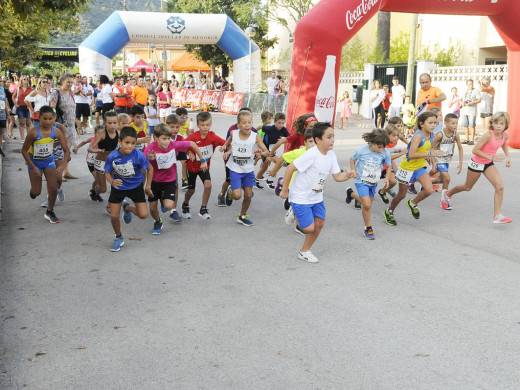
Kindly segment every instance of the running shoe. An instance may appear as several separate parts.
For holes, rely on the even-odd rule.
[[[295,227],[295,232],[296,232],[304,236],[307,234],[300,228],[298,224],[296,224]]]
[[[417,190],[415,189],[415,185],[413,184],[409,184],[408,187],[408,193],[413,194],[417,194]]]
[[[419,208],[415,205],[412,204],[412,199],[408,200],[407,204],[410,209],[412,217],[415,219],[419,219],[420,217],[420,213]]]
[[[5,158],[6,156],[1,147],[0,148],[0,155]]]
[[[451,198],[447,196],[447,190],[443,189],[441,195],[441,208],[445,210],[452,210],[450,203]]]
[[[493,222],[493,223],[497,224],[501,224],[510,223],[513,221],[511,218],[507,218],[501,213],[494,217]]]
[[[370,226],[365,229],[363,234],[366,239],[369,240],[374,240],[375,238],[372,227]]]
[[[42,208],[47,208],[48,206],[48,199],[46,199],[41,205]]]
[[[233,202],[233,198],[232,193],[231,186],[228,186],[225,197],[226,197],[226,204],[227,206],[231,206],[232,202]]]
[[[112,252],[116,252],[120,251],[121,247],[124,246],[124,241],[123,237],[115,237],[114,241],[110,248],[111,253]]]
[[[304,252],[300,251],[299,250],[298,254],[297,258],[304,261],[311,263],[318,263],[318,258],[309,250]]]
[[[389,204],[389,200],[387,195],[386,193],[382,193],[380,189],[378,192],[378,193],[382,200],[384,204]]]
[[[62,202],[65,201],[65,195],[61,186],[59,189],[58,187],[57,195],[57,199]]]
[[[226,206],[226,202],[225,195],[220,195],[219,193],[217,200],[217,206],[220,207],[224,207]]]
[[[347,187],[346,192],[346,197],[345,201],[348,205],[349,204],[351,203],[353,199],[352,197],[353,189],[351,187]]]
[[[277,179],[277,183],[275,187],[275,193],[278,197],[283,187],[283,176],[281,176]]]
[[[160,201],[160,204],[161,210],[163,213],[167,213],[168,211],[164,206],[164,204],[163,199],[158,200]]]
[[[161,217],[159,220],[160,221],[154,221],[154,223],[152,231],[152,235],[158,235],[160,234],[163,227],[163,222]]]
[[[249,227],[253,225],[253,222],[249,220],[249,216],[247,214],[243,215],[238,214],[237,223],[239,223],[245,226]]]
[[[95,195],[96,195],[95,191],[91,189],[89,192],[89,195],[92,201],[96,201]]]
[[[274,181],[269,179],[266,179],[266,183],[270,189],[275,189]]]
[[[35,199],[37,196],[38,195],[34,195],[30,189],[29,194],[31,198],[31,199]]]
[[[131,223],[132,219],[132,214],[131,212],[126,210],[126,206],[130,205],[129,204],[129,202],[125,200],[124,199],[122,203],[123,215],[123,219],[126,224],[127,224]]]
[[[199,212],[199,216],[203,219],[208,220],[206,219],[211,219],[211,215],[209,213],[208,209],[205,207],[201,207]]]
[[[361,210],[361,202],[360,202],[356,200],[355,201],[354,208],[357,210]]]
[[[287,199],[285,199],[284,202],[284,209],[287,210],[291,207],[290,204],[289,200]]]
[[[55,224],[60,222],[58,218],[56,216],[54,212],[52,211],[47,210],[46,214],[44,216],[45,219],[49,220],[50,223]]]
[[[287,225],[291,225],[295,220],[295,216],[291,205],[285,215],[285,222]]]
[[[191,219],[191,215],[189,205],[186,205],[184,202],[182,205],[182,217],[185,219]]]
[[[390,196],[395,197],[396,195],[395,190],[394,192],[393,188],[391,188],[387,190],[387,192]]]
[[[258,179],[255,178],[255,186],[259,189],[261,190],[264,189],[264,186],[261,185]]]
[[[181,189],[184,191],[188,189],[188,182],[186,178],[183,178],[182,181]]]
[[[111,209],[109,205],[108,204],[105,208],[105,211],[110,217],[111,213]]]
[[[173,221],[178,223],[182,221],[182,217],[178,214],[177,209],[176,211],[175,209],[171,211],[170,216],[170,217]]]
[[[386,223],[391,226],[396,226],[397,224],[395,220],[393,212],[392,212],[388,209],[387,208],[384,212],[384,215]]]

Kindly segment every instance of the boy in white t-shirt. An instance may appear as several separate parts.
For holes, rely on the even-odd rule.
[[[336,154],[332,151],[334,144],[334,131],[330,123],[318,122],[313,128],[313,136],[316,146],[309,149],[287,167],[284,177],[284,185],[279,197],[286,199],[288,197],[301,230],[306,234],[304,243],[298,254],[298,259],[317,264],[318,259],[311,253],[310,249],[320,233],[324,225],[326,211],[323,199],[324,184],[327,176],[331,173],[335,181],[342,182],[355,177],[357,173],[349,171],[346,167],[343,173],[338,164]],[[289,193],[289,185],[292,174],[296,172]]]

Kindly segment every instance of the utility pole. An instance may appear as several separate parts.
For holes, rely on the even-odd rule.
[[[415,103],[415,98],[412,94],[415,81],[414,78],[414,69],[416,41],[418,18],[418,14],[414,13],[412,16],[412,22],[410,35],[409,50],[408,62],[407,71],[406,90],[406,94],[410,96],[410,101]]]
[[[124,74],[125,74],[125,66],[126,52],[125,47],[123,47],[122,56],[123,57],[122,62],[122,68],[121,73]],[[126,0],[122,0],[123,11],[127,11],[127,9]]]
[[[166,44],[163,44],[163,53],[162,51],[163,59],[163,78],[166,82],[167,78],[167,61]],[[164,12],[164,2],[167,0],[161,0],[161,12]]]

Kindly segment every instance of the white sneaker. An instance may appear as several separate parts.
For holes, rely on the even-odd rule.
[[[285,222],[287,225],[291,225],[295,220],[295,216],[291,205],[285,215]]]
[[[502,214],[501,213],[494,217],[493,223],[498,224],[512,223],[512,219],[511,218],[507,218]]]
[[[298,259],[311,263],[318,263],[318,260],[316,256],[312,254],[313,253],[309,250],[304,252],[299,251],[298,254]]]
[[[59,189],[58,187],[57,198],[58,200],[62,202],[65,201],[65,195],[62,189],[62,187],[60,187]]]
[[[44,201],[41,205],[42,208],[47,208],[48,206],[48,199]]]
[[[201,218],[206,220],[211,219],[211,216],[206,208],[200,210],[199,215]]]

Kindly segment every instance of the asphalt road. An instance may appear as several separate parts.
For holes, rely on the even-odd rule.
[[[200,181],[191,203],[193,218],[176,225],[168,219],[160,236],[151,236],[152,218],[122,226],[126,244],[119,253],[108,252],[114,236],[103,204],[94,203],[87,197],[91,179],[85,163],[86,146],[73,160],[71,171],[81,177],[63,184],[67,199],[55,208],[61,223],[53,226],[43,219],[42,196],[33,201],[28,197],[29,182],[17,141],[6,142],[7,158],[3,162],[0,282],[0,389],[398,389],[518,389],[520,385],[520,258],[516,240],[520,237],[519,175],[520,153],[512,150],[513,166],[507,170],[504,163],[497,164],[505,182],[504,214],[515,221],[509,225],[493,225],[493,188],[483,177],[471,192],[453,197],[453,211],[442,211],[437,193],[421,204],[421,220],[413,220],[404,202],[396,210],[397,227],[386,226],[383,217],[384,204],[376,198],[373,209],[374,241],[364,240],[361,213],[344,203],[346,184],[327,179],[325,199],[328,213],[324,229],[313,249],[321,262],[307,264],[295,258],[304,238],[285,224],[282,202],[271,189],[256,190],[249,214],[255,225],[251,229],[235,223],[240,201],[227,208],[216,208],[216,197],[225,174],[218,152],[210,165],[214,186],[209,207],[213,220],[203,220],[197,216],[201,195]],[[341,166],[346,166],[355,148],[362,145],[361,129],[356,121],[348,131],[337,130],[335,150]],[[215,113],[213,130],[222,136],[235,118]],[[451,170],[453,184],[464,182],[465,172],[458,176]],[[467,162],[471,147],[465,146]]]

